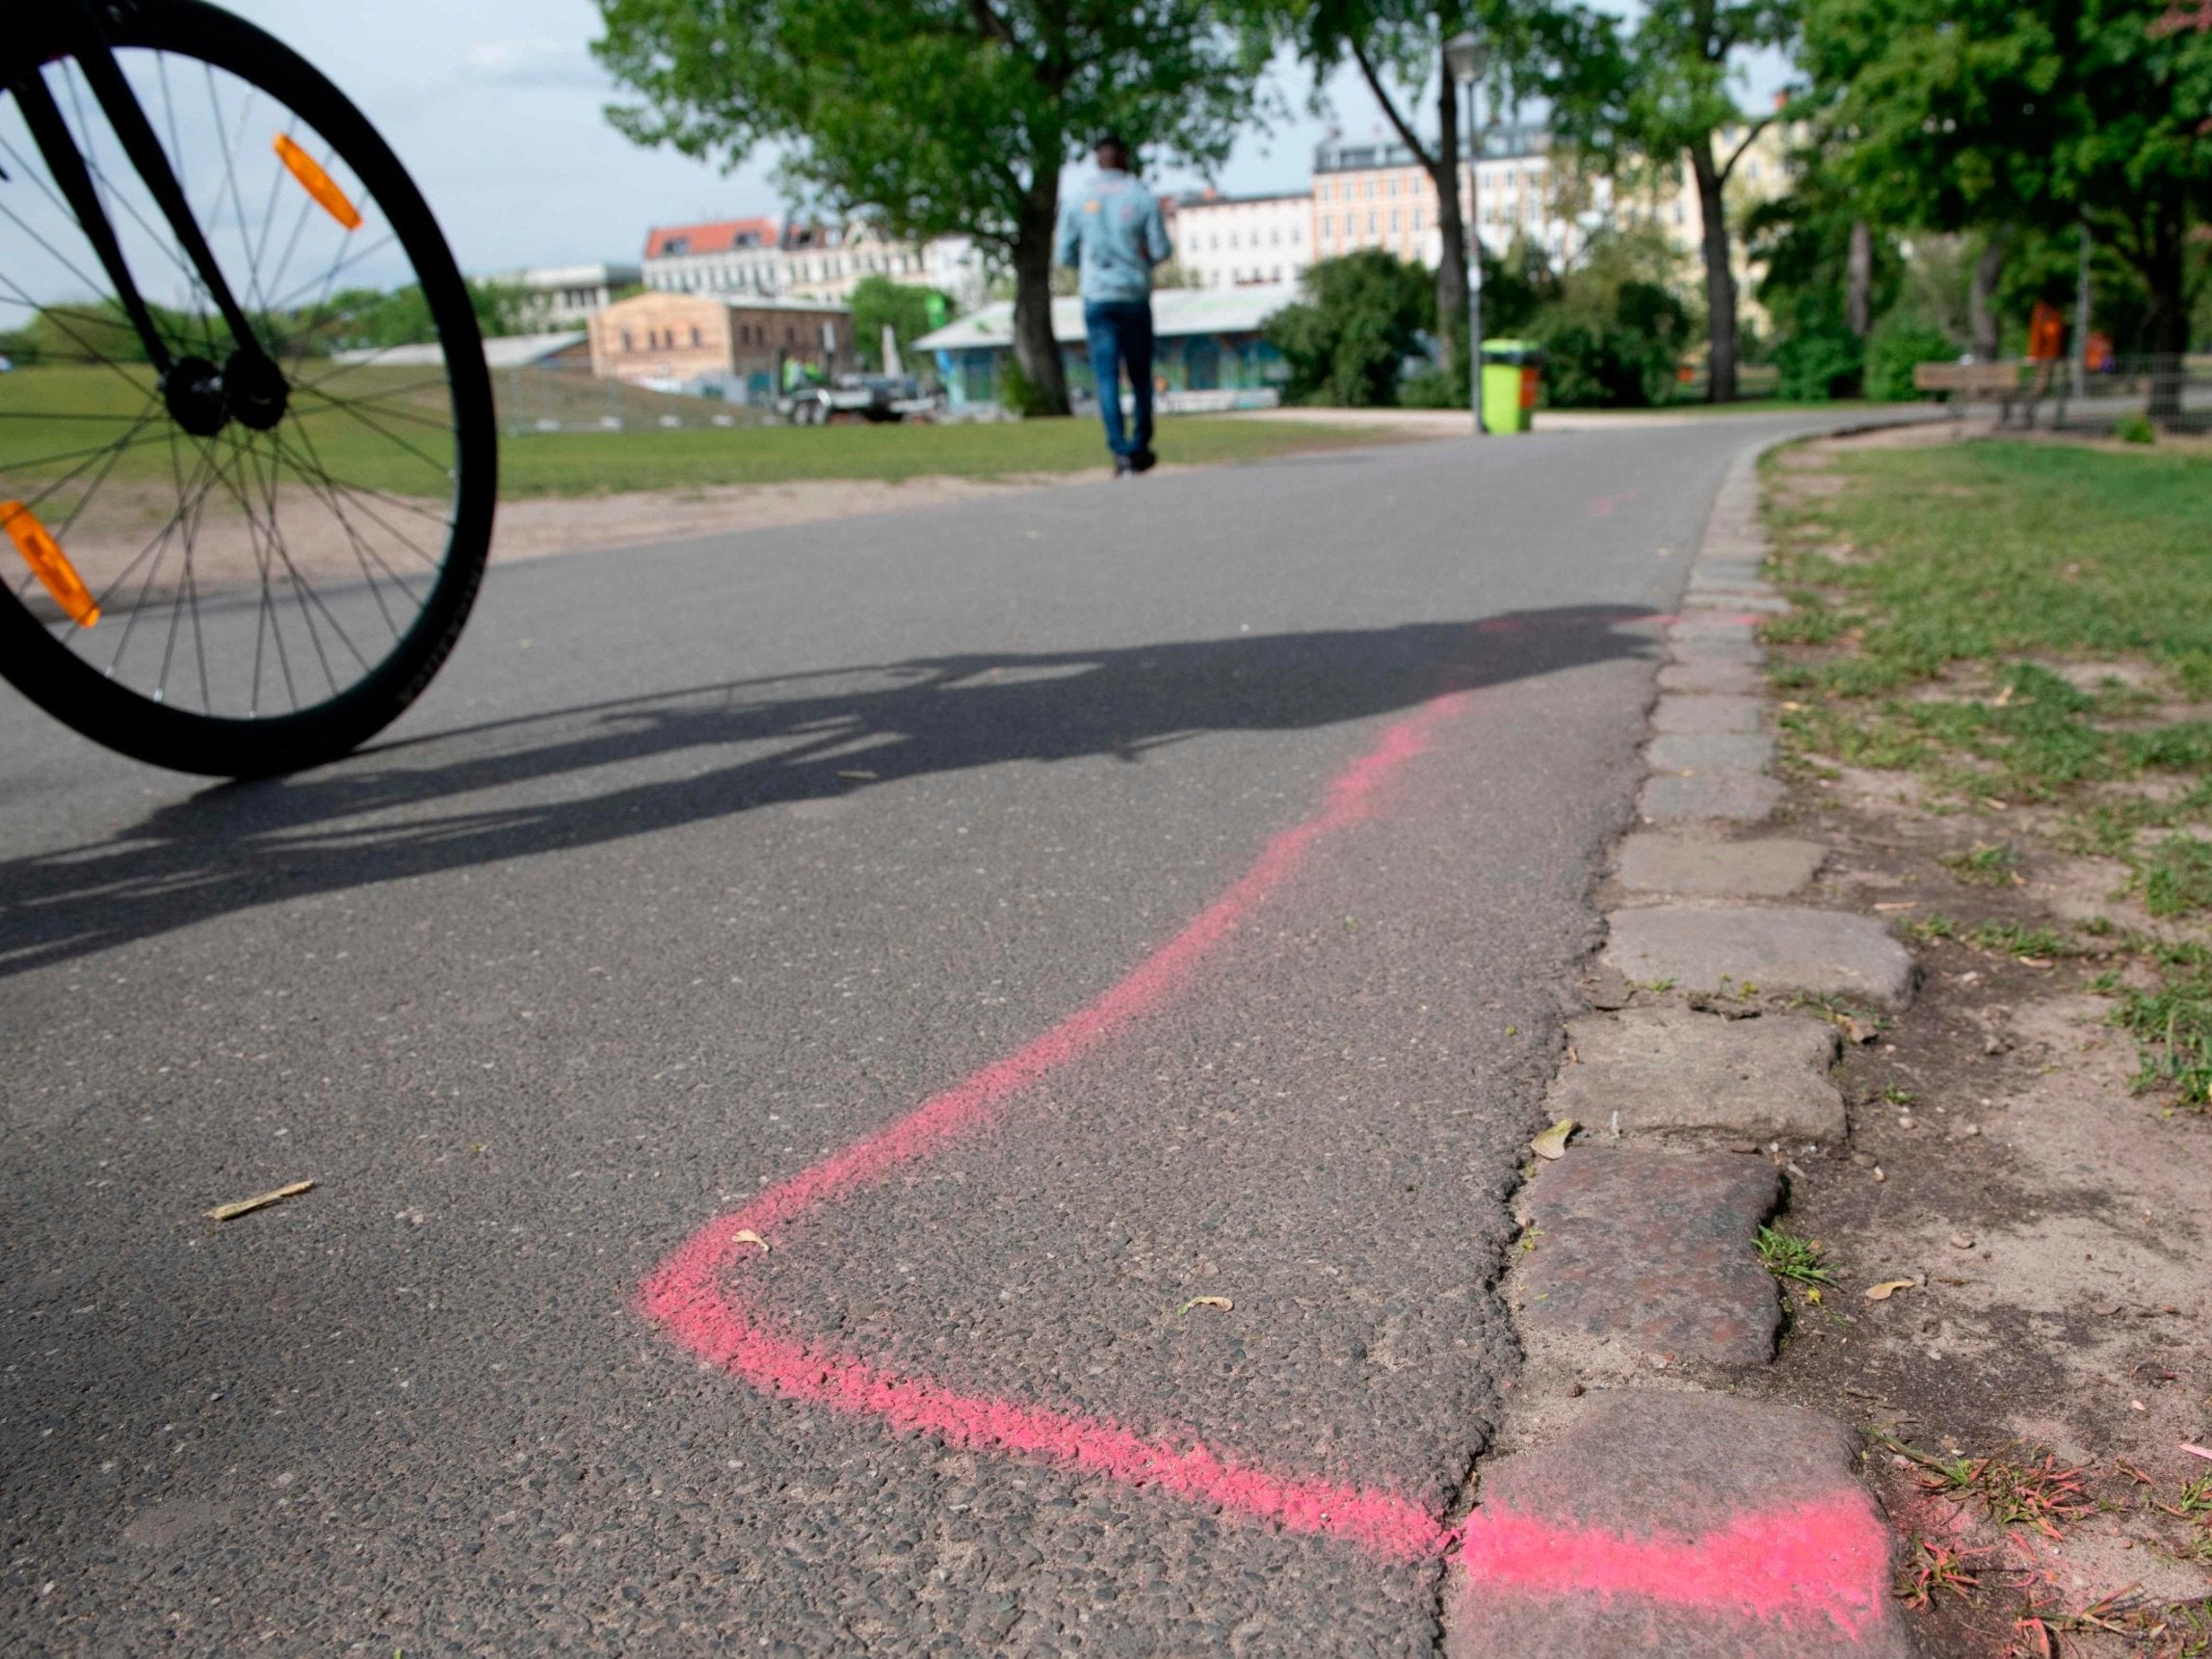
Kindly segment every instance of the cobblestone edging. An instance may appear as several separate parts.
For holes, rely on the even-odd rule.
[[[1536,1161],[1516,1202],[1525,1232],[1504,1285],[1528,1358],[1493,1460],[1486,1460],[1454,1593],[1446,1597],[1447,1650],[1469,1659],[1647,1652],[1674,1655],[1905,1655],[1912,1649],[1891,1592],[1894,1540],[1856,1473],[1853,1436],[1832,1417],[1730,1394],[1735,1378],[1773,1359],[1783,1304],[1754,1247],[1757,1227],[1785,1200],[1792,1155],[1846,1137],[1844,1100],[1828,1073],[1839,1055],[1835,1026],[1808,1014],[1754,1010],[1753,995],[1799,992],[1904,1006],[1917,975],[1906,950],[1870,919],[1789,903],[1819,870],[1826,849],[1757,830],[1780,801],[1757,621],[1787,605],[1764,580],[1755,449],[1732,463],[1711,512],[1680,615],[1669,623],[1637,824],[1618,848],[1606,947],[1584,989],[1593,1012],[1569,1021],[1566,1063],[1549,1090],[1550,1117],[1580,1125],[1563,1156]],[[1548,1527],[1575,1567],[1553,1584],[1496,1584],[1485,1573],[1484,1528]]]

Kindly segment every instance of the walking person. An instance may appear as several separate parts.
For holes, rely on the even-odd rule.
[[[1131,173],[1128,148],[1119,136],[1108,134],[1095,144],[1096,174],[1063,204],[1054,249],[1058,263],[1078,268],[1087,336],[1104,430],[1118,478],[1153,467],[1153,328],[1150,304],[1153,270],[1172,253],[1157,197]],[[1134,395],[1134,432],[1125,431],[1119,390],[1124,368]]]

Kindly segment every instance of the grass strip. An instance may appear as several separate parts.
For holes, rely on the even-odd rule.
[[[2064,850],[2121,859],[2147,914],[2178,931],[2156,938],[2095,923],[2074,931],[1924,917],[1913,933],[2043,964],[2067,956],[2128,955],[2149,974],[2109,974],[2096,983],[2140,1048],[2138,1085],[2198,1107],[2212,1106],[2212,954],[2196,932],[2212,913],[2212,840],[2196,831],[2212,814],[2212,722],[2192,705],[2212,696],[2212,459],[2181,453],[2128,453],[2018,439],[1837,452],[1830,463],[1842,487],[1798,487],[1780,456],[1766,461],[1778,575],[1794,607],[1764,628],[1770,645],[1797,648],[1777,665],[1786,765],[1817,773],[1839,765],[1915,774],[1934,811],[1994,811],[2032,803],[2058,808],[2045,834]],[[1997,887],[2018,882],[2019,851],[2011,840],[1987,839],[1945,861],[1961,880]]]

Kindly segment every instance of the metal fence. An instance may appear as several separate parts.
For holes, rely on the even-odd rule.
[[[2123,418],[2144,417],[2170,429],[2212,429],[2212,356],[2163,355],[2118,357],[2093,371],[2071,361],[2023,367],[2016,407],[2027,425],[2080,432],[2107,431]]]

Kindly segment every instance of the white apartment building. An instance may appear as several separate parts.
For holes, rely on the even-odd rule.
[[[1332,141],[1316,149],[1312,185],[1315,257],[1328,258],[1373,247],[1434,268],[1442,255],[1437,198],[1431,176],[1407,145],[1378,141],[1356,144]],[[1570,259],[1582,242],[1582,228],[1557,210],[1546,133],[1534,127],[1509,126],[1489,130],[1474,168],[1480,205],[1479,234],[1487,250],[1501,255],[1518,235],[1544,248],[1556,265]],[[1465,159],[1462,159],[1460,202],[1462,219],[1469,210]]]
[[[787,225],[784,238],[785,269],[783,293],[786,297],[844,304],[861,278],[882,275],[896,282],[920,284],[926,281],[926,263],[922,250],[911,243],[892,241],[863,222],[841,226]]]
[[[648,231],[643,263],[643,281],[647,288],[668,292],[774,297],[783,292],[783,258],[780,227],[774,219],[758,217],[655,227]]]
[[[1220,288],[1297,281],[1313,261],[1311,194],[1227,197],[1209,191],[1183,197],[1168,204],[1172,214],[1170,228],[1175,260],[1194,287]]]
[[[949,235],[932,239],[923,246],[924,278],[929,286],[950,296],[960,313],[976,310],[987,302],[994,270],[981,246],[967,235]]]
[[[590,264],[535,268],[504,274],[496,280],[525,289],[530,332],[554,332],[584,328],[592,314],[615,299],[621,291],[638,285],[643,277],[638,265],[621,263]]]
[[[778,223],[771,218],[760,217],[651,228],[642,268],[645,286],[661,291],[742,297],[780,298],[830,303],[847,303],[855,286],[867,276],[881,275],[898,282],[922,283],[931,280],[924,249],[888,239],[867,224],[834,226]]]

